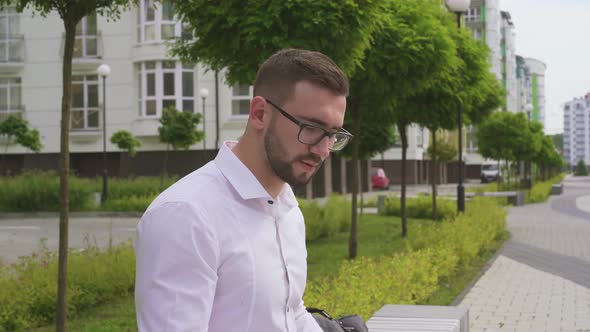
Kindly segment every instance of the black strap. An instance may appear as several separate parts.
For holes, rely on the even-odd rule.
[[[310,313],[317,313],[331,320],[333,320],[335,319],[331,316],[325,311],[321,309],[311,307],[307,307],[306,310]]]

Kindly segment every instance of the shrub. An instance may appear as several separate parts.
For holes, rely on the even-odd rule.
[[[114,199],[114,200],[131,197],[155,197],[164,189],[168,187],[179,179],[175,177],[168,177],[164,179],[163,188],[160,185],[160,177],[138,177],[130,179],[117,178],[109,179],[108,187],[109,199]]]
[[[495,201],[482,198],[477,198],[468,203],[467,211],[453,219],[447,219],[440,223],[429,223],[422,226],[414,225],[406,241],[407,251],[392,256],[373,259],[362,257],[342,263],[336,276],[321,278],[308,284],[304,300],[309,305],[322,308],[336,316],[354,313],[360,314],[364,319],[368,319],[377,310],[387,303],[408,304],[424,303],[434,293],[439,289],[439,283],[454,274],[460,264],[467,264],[483,252],[490,249],[494,244],[505,236],[505,212]]]
[[[340,232],[346,231],[349,229],[351,221],[351,203],[345,197],[334,194],[327,198],[326,202],[322,207],[317,201],[299,200],[299,205],[304,216],[306,228],[306,240],[309,241],[324,237],[328,237]]]
[[[421,196],[409,198],[406,199],[406,214],[408,218],[424,219],[428,219],[432,217],[432,196],[429,195],[425,196]],[[437,216],[439,220],[444,219],[451,218],[456,215],[456,203],[452,200],[437,198]],[[396,196],[391,196],[386,198],[383,209],[380,213],[381,215],[396,216],[401,216],[401,205],[400,198]]]
[[[574,170],[574,176],[587,176],[588,174],[588,169],[586,165],[585,164],[584,160],[580,159],[577,164]]]
[[[559,183],[564,179],[565,174],[561,174],[546,181],[542,182],[535,183],[532,187],[526,199],[526,203],[538,203],[545,202],[548,198],[550,194],[551,190],[553,184]]]
[[[0,211],[10,212],[29,211],[59,211],[59,176],[53,171],[27,171],[20,175],[13,177],[6,177],[0,178]],[[69,178],[70,211],[75,211],[88,210],[93,208],[94,203],[93,192],[96,191],[96,185],[90,180],[77,178],[73,176]]]
[[[119,211],[142,212],[146,210],[147,208],[156,197],[156,195],[150,196],[137,196],[133,195],[128,197],[116,198],[109,198],[101,208],[102,210],[107,211]]]
[[[58,264],[57,255],[51,254],[46,250],[29,257],[22,257],[19,262],[0,269],[0,331],[18,331],[52,322],[55,316],[55,308],[57,300],[57,274]],[[68,313],[70,317],[74,317],[84,310],[130,294],[134,291],[135,269],[135,259],[133,249],[128,242],[117,246],[102,250],[90,246],[83,251],[71,251],[69,255],[68,270]]]

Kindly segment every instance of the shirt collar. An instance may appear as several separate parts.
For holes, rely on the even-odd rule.
[[[244,200],[253,199],[266,199],[270,200],[274,199],[270,195],[254,175],[233,152],[232,149],[238,143],[235,141],[225,141],[215,159],[215,164],[224,176]],[[297,206],[298,203],[290,186],[285,183],[283,188],[278,197],[279,201],[290,206]]]

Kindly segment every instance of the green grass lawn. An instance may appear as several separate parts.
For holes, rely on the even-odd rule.
[[[401,227],[399,218],[373,215],[363,215],[359,224],[358,249],[359,256],[377,257],[391,254],[404,250],[405,246],[401,238],[400,231]],[[129,296],[115,303],[110,303],[96,308],[84,314],[79,318],[68,322],[68,331],[98,332],[123,331],[136,331],[133,296]],[[348,233],[341,233],[327,239],[319,239],[308,243],[308,279],[313,280],[320,277],[337,273],[339,263],[348,258]],[[464,266],[452,280],[444,280],[441,289],[430,298],[426,304],[449,305],[455,298],[472,280],[495,251],[490,251],[469,266]],[[413,220],[408,220],[409,228],[411,234],[414,225],[421,223],[431,223],[431,220]],[[43,332],[54,331],[54,325],[32,330],[36,332]],[[498,242],[497,247],[502,244]]]

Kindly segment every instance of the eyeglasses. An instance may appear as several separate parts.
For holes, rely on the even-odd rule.
[[[318,144],[327,136],[329,140],[329,151],[339,151],[343,149],[353,137],[353,135],[343,129],[340,131],[328,131],[318,126],[301,122],[270,100],[265,98],[266,101],[285,117],[294,123],[299,126],[298,140],[303,144],[314,146]]]

